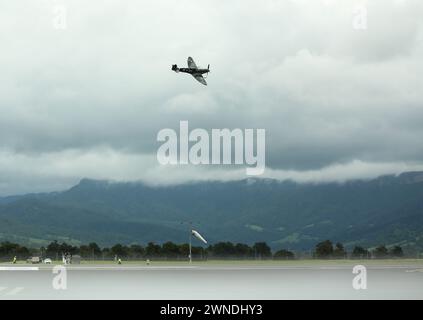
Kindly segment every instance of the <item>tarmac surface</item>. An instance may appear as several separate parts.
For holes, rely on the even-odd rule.
[[[353,279],[358,275],[353,273],[354,264],[333,265],[317,264],[308,265],[300,264],[279,265],[274,263],[252,264],[227,263],[223,264],[174,264],[170,263],[163,265],[130,264],[126,265],[102,264],[86,264],[66,266],[42,265],[20,265],[0,264],[0,299],[153,299],[175,300],[186,299],[224,300],[229,299],[254,300],[267,299],[273,300],[282,299],[423,299],[423,263],[403,264],[387,264],[367,265],[362,263],[366,268],[366,289],[357,290],[353,286]]]

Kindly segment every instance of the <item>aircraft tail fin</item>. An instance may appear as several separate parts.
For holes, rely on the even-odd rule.
[[[179,69],[175,63],[173,66],[172,64],[172,70],[176,72],[179,72]]]

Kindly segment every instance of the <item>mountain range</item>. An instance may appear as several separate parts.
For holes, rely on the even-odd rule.
[[[423,172],[408,172],[398,175],[389,175],[370,180],[357,180],[340,183],[299,183],[256,178],[229,182],[214,181],[189,183],[172,186],[151,186],[138,182],[117,182],[83,179],[75,186],[65,191],[4,197],[0,198],[0,241],[7,240],[33,246],[44,245],[53,240],[76,244],[92,242],[105,246],[120,243],[124,244],[173,241],[180,243],[189,241],[189,221],[211,243],[226,241],[252,243],[265,240],[273,249],[310,250],[317,242],[327,239],[344,243],[348,247],[359,245],[370,247],[381,244],[389,245],[398,244],[410,250],[419,250],[423,248]]]

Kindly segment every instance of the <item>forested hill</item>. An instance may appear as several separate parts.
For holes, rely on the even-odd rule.
[[[403,246],[423,248],[423,172],[411,172],[395,176],[385,176],[367,181],[351,181],[346,183],[300,184],[289,181],[282,182],[266,179],[251,179],[229,182],[203,182],[162,187],[153,187],[140,183],[121,183],[84,179],[77,185],[63,192],[17,196],[0,199],[0,240],[9,240],[32,245],[46,241],[57,240],[77,243],[93,241],[103,245],[118,243],[146,243],[151,241],[162,243],[167,241],[186,242],[188,237],[188,226],[182,222],[191,221],[211,243],[225,241],[250,243],[265,241],[274,248],[301,249],[307,250],[322,240],[329,239],[342,242],[348,246],[357,244],[368,246],[379,244],[399,244]]]

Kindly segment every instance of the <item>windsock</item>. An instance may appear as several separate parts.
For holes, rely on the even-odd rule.
[[[193,235],[198,239],[204,243],[207,244],[207,242],[197,231],[193,230],[192,231],[192,235]]]

